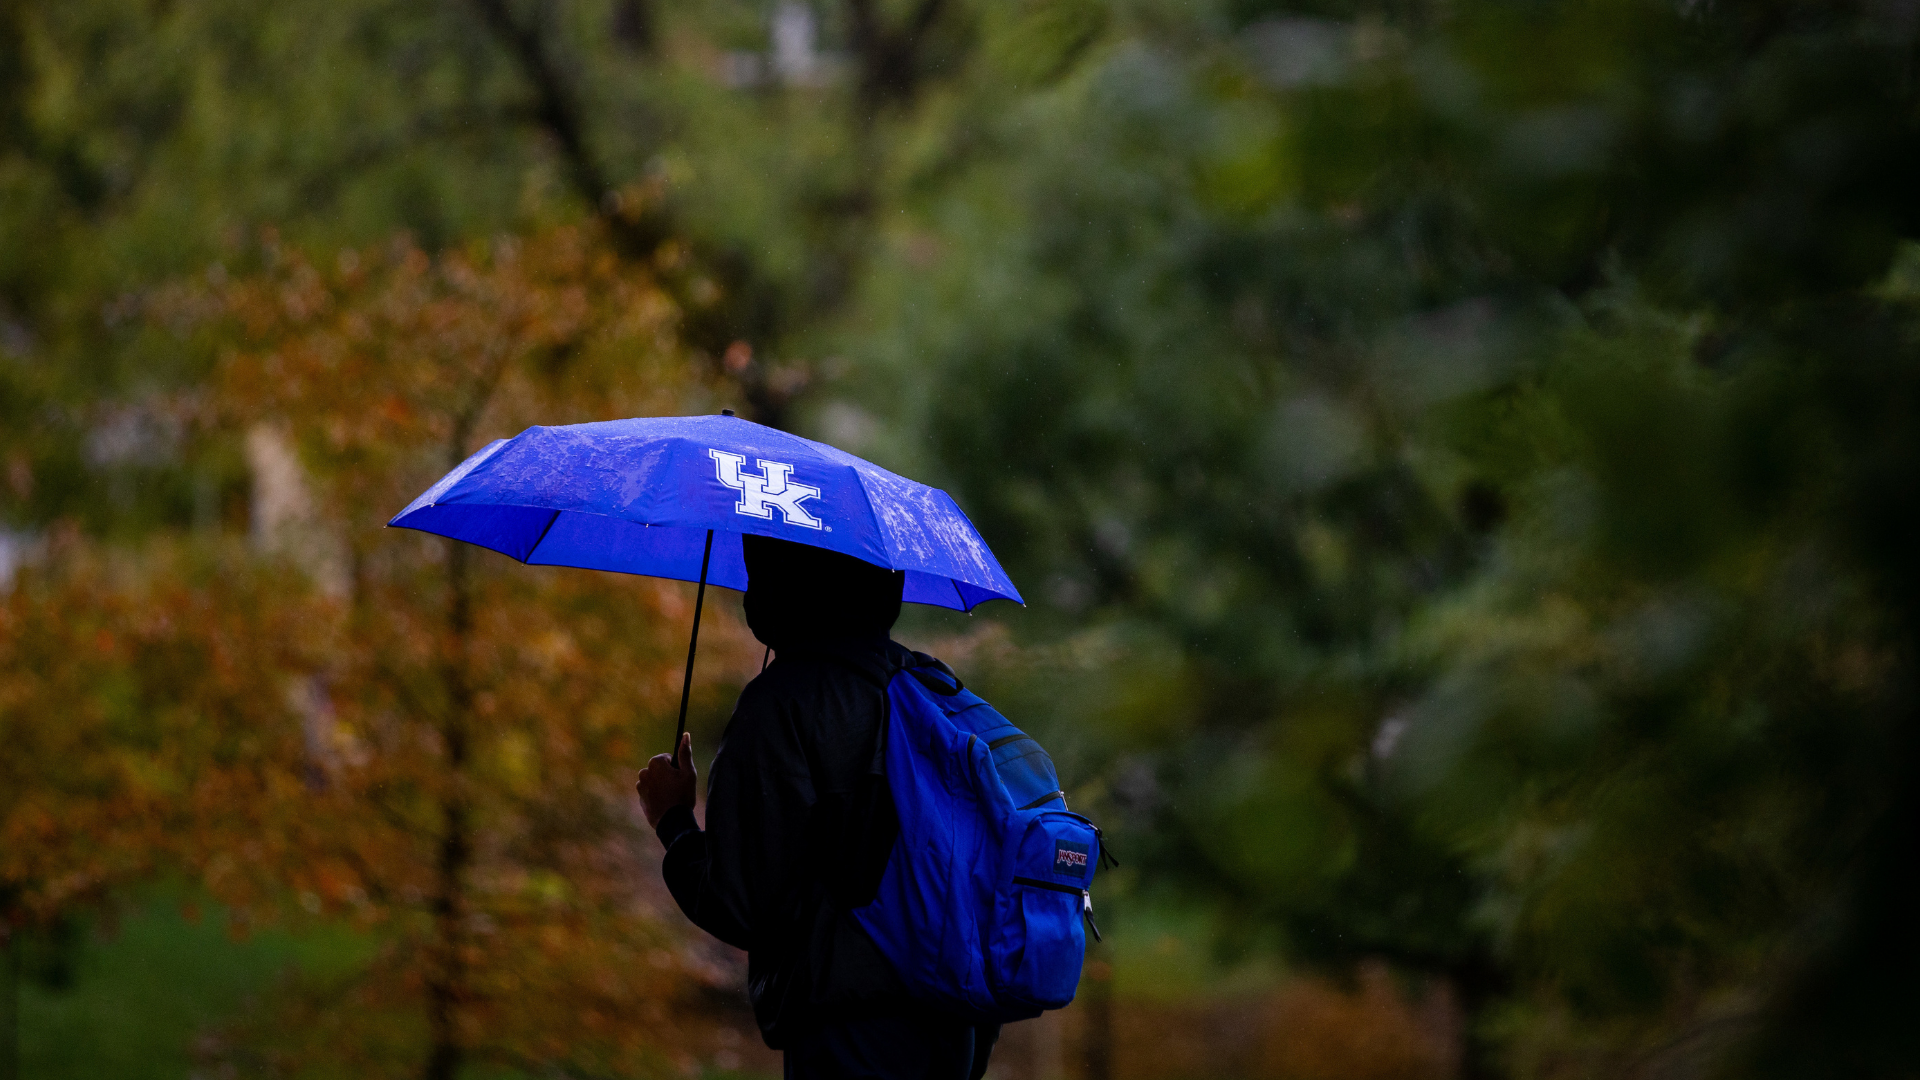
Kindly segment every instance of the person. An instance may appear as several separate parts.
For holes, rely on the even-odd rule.
[[[904,576],[840,553],[747,534],[743,547],[749,580],[743,606],[749,627],[775,658],[741,693],[710,769],[704,830],[695,820],[696,781],[691,736],[649,762],[636,785],[646,818],[667,850],[662,871],[672,896],[694,925],[748,953],[748,990],[766,1045],[783,1051],[787,1080],[980,1080],[999,1030],[919,1006],[848,910],[846,881],[860,877],[876,883],[891,842],[872,843],[879,812],[861,807],[861,780],[870,773],[888,681],[913,655],[888,637],[900,611]]]

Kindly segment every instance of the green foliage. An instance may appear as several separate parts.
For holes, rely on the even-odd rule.
[[[21,994],[21,1076],[55,1080],[107,1077],[134,1080],[188,1075],[207,1046],[196,1046],[204,1032],[273,990],[278,981],[296,973],[318,979],[335,979],[371,956],[370,940],[340,929],[268,930],[237,938],[218,907],[187,905],[170,889],[109,920],[67,923],[64,934],[30,937],[22,944],[30,953]]]
[[[170,277],[240,260],[256,232],[272,226],[292,242],[327,252],[380,240],[404,229],[434,247],[528,223],[552,212],[552,178],[531,132],[506,121],[524,95],[484,32],[454,10],[385,2],[258,6],[228,3],[43,3],[16,0],[0,8],[0,402],[11,498],[3,516],[18,526],[65,516],[123,534],[212,518],[233,471],[219,459],[231,449],[181,439],[182,417],[152,403],[151,396],[207,377],[190,355],[141,341],[140,292]]]
[[[1824,930],[1813,915],[1896,855],[1910,703],[1901,688],[1914,616],[1904,562],[1874,552],[1912,533],[1905,511],[1863,517],[1858,499],[1882,505],[1917,467],[1894,409],[1913,389],[1912,311],[1885,281],[1910,218],[1917,149],[1904,81],[1912,31],[1841,8],[1791,16],[1623,2],[1571,5],[1468,4],[1432,17],[1381,10],[1165,29],[1144,12],[1118,25],[1076,74],[985,121],[992,149],[946,179],[869,280],[868,311],[844,346],[897,379],[868,408],[902,416],[1036,599],[1034,638],[1070,633],[1109,643],[1104,660],[1077,672],[1010,672],[1004,692],[1071,732],[1089,797],[1134,822],[1144,881],[1184,881],[1242,935],[1280,927],[1293,956],[1339,961],[1373,953],[1454,978],[1471,1010],[1498,1000],[1525,1003],[1481,1031],[1525,1071],[1597,1068],[1596,1042],[1633,1055],[1768,1014],[1779,1045],[1830,1046],[1837,1034],[1792,1006],[1796,952],[1895,932],[1861,905]],[[1145,655],[1180,691],[1156,726],[1065,704],[1103,682],[1127,687]],[[1858,996],[1893,993],[1894,960],[1848,968]],[[1907,1044],[1881,1029],[1862,1043],[1860,1062],[1894,1062]]]

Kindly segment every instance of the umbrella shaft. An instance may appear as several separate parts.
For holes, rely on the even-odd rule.
[[[696,605],[683,683],[683,690],[676,732],[669,752],[678,768],[678,750],[684,733],[701,619],[704,603],[704,596],[713,542],[713,530],[708,529],[706,535],[696,600]]]

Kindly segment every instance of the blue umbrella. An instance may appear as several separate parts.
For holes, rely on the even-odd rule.
[[[700,582],[678,726],[683,731],[705,586],[747,587],[741,535],[749,533],[817,546],[905,573],[904,601],[967,611],[996,597],[1022,602],[1018,592],[969,519],[949,496],[830,446],[737,418],[729,410],[718,416],[643,418],[530,429],[477,451],[387,523],[474,543],[528,564],[581,567]]]

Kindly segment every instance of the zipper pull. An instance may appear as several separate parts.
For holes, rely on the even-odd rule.
[[[1083,914],[1093,933],[1095,941],[1099,943],[1103,940],[1096,922],[1093,917],[1090,890],[1083,890]]]
[[[1110,869],[1117,868],[1120,864],[1119,860],[1113,855],[1104,838],[1104,834],[1097,826],[1093,826],[1100,849],[1100,856],[1098,861],[1100,869]]]

